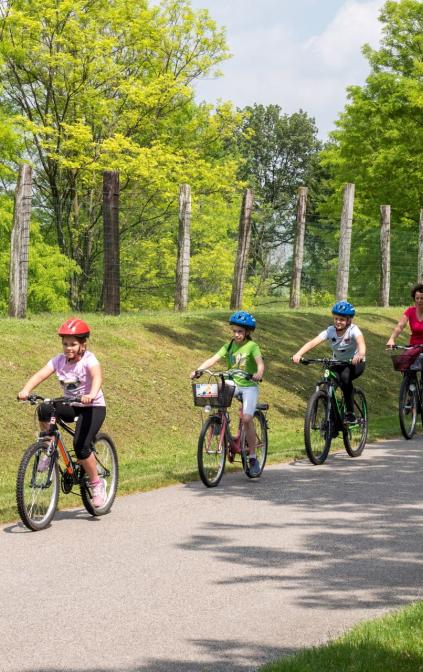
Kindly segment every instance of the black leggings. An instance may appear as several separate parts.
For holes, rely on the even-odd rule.
[[[363,372],[365,368],[365,362],[361,362],[355,365],[345,364],[333,365],[331,368],[337,375],[344,397],[347,412],[354,412],[353,384],[352,381],[360,376]]]
[[[58,402],[54,411],[52,404],[44,403],[38,407],[38,418],[42,421],[49,421],[52,416],[55,412],[57,418],[59,418],[68,423],[76,421],[75,433],[73,441],[74,449],[78,459],[85,459],[89,457],[92,451],[91,445],[96,435],[99,431],[104,421],[106,414],[106,406],[84,406],[78,407],[66,405]]]

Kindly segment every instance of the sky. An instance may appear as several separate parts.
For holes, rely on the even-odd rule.
[[[219,27],[225,27],[228,45],[233,58],[219,66],[224,77],[204,79],[196,84],[196,99],[214,103],[219,99],[230,100],[238,107],[255,104],[278,104],[284,113],[291,114],[302,109],[315,119],[320,138],[324,141],[346,103],[346,87],[352,84],[363,85],[369,72],[368,62],[361,53],[361,47],[366,43],[377,49],[381,34],[381,27],[378,16],[385,0],[190,0],[194,9],[206,8]]]

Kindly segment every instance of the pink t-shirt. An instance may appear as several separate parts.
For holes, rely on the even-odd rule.
[[[68,362],[65,354],[59,354],[48,362],[48,365],[54,370],[63,389],[64,396],[71,397],[86,395],[90,393],[92,380],[91,368],[99,363],[94,354],[86,350],[81,359],[77,362]],[[105,406],[105,400],[101,388],[92,403],[86,406]]]
[[[423,321],[419,321],[416,314],[416,306],[408,307],[404,312],[404,314],[408,319],[411,332],[410,345],[423,344]]]

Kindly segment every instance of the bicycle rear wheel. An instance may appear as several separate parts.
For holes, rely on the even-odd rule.
[[[222,430],[221,419],[217,416],[210,416],[204,423],[201,430],[198,443],[197,459],[199,474],[201,479],[205,486],[210,487],[214,487],[218,485],[223,475],[225,466],[227,447],[227,441],[226,432],[222,435]]]
[[[265,417],[261,410],[256,410],[253,418],[256,440],[256,458],[260,467],[260,471],[256,474],[252,475],[250,472],[248,456],[248,446],[245,431],[243,431],[241,446],[241,455],[244,472],[250,478],[255,478],[260,477],[263,471],[267,457],[268,443],[267,425]]]
[[[16,486],[16,497],[18,510],[21,520],[27,528],[36,531],[46,528],[50,523],[56,512],[59,494],[59,471],[55,456],[47,458],[45,444],[38,442],[29,446],[23,454],[18,470]]]
[[[416,388],[417,384],[417,379],[406,374],[401,383],[399,397],[399,420],[402,434],[407,439],[411,439],[416,431],[417,413],[418,408],[417,397],[417,392]]]
[[[368,431],[368,423],[367,404],[365,396],[362,390],[355,388],[354,393],[354,413],[356,417],[356,422],[343,424],[343,439],[345,448],[349,456],[353,457],[357,457],[361,455],[366,443]]]
[[[305,416],[304,431],[305,448],[308,457],[311,462],[316,465],[322,464],[326,459],[330,450],[331,440],[331,432],[330,421],[328,421],[328,405],[329,401],[327,393],[322,390],[317,390],[312,395],[309,400]]]
[[[81,494],[84,506],[89,513],[94,516],[101,516],[107,514],[110,510],[113,504],[116,494],[118,485],[119,473],[117,450],[110,436],[104,433],[98,433],[93,443],[93,452],[96,459],[98,476],[105,481],[106,487],[106,500],[102,507],[94,507],[92,503],[92,495],[86,477],[84,479],[81,485]]]

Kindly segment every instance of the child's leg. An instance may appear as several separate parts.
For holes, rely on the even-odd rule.
[[[104,421],[106,413],[106,408],[102,406],[100,407],[82,407],[75,410],[78,414],[78,418],[75,431],[74,442],[74,448],[79,462],[87,473],[90,483],[94,483],[99,480],[96,460],[91,447],[93,441],[96,435],[99,431]]]

